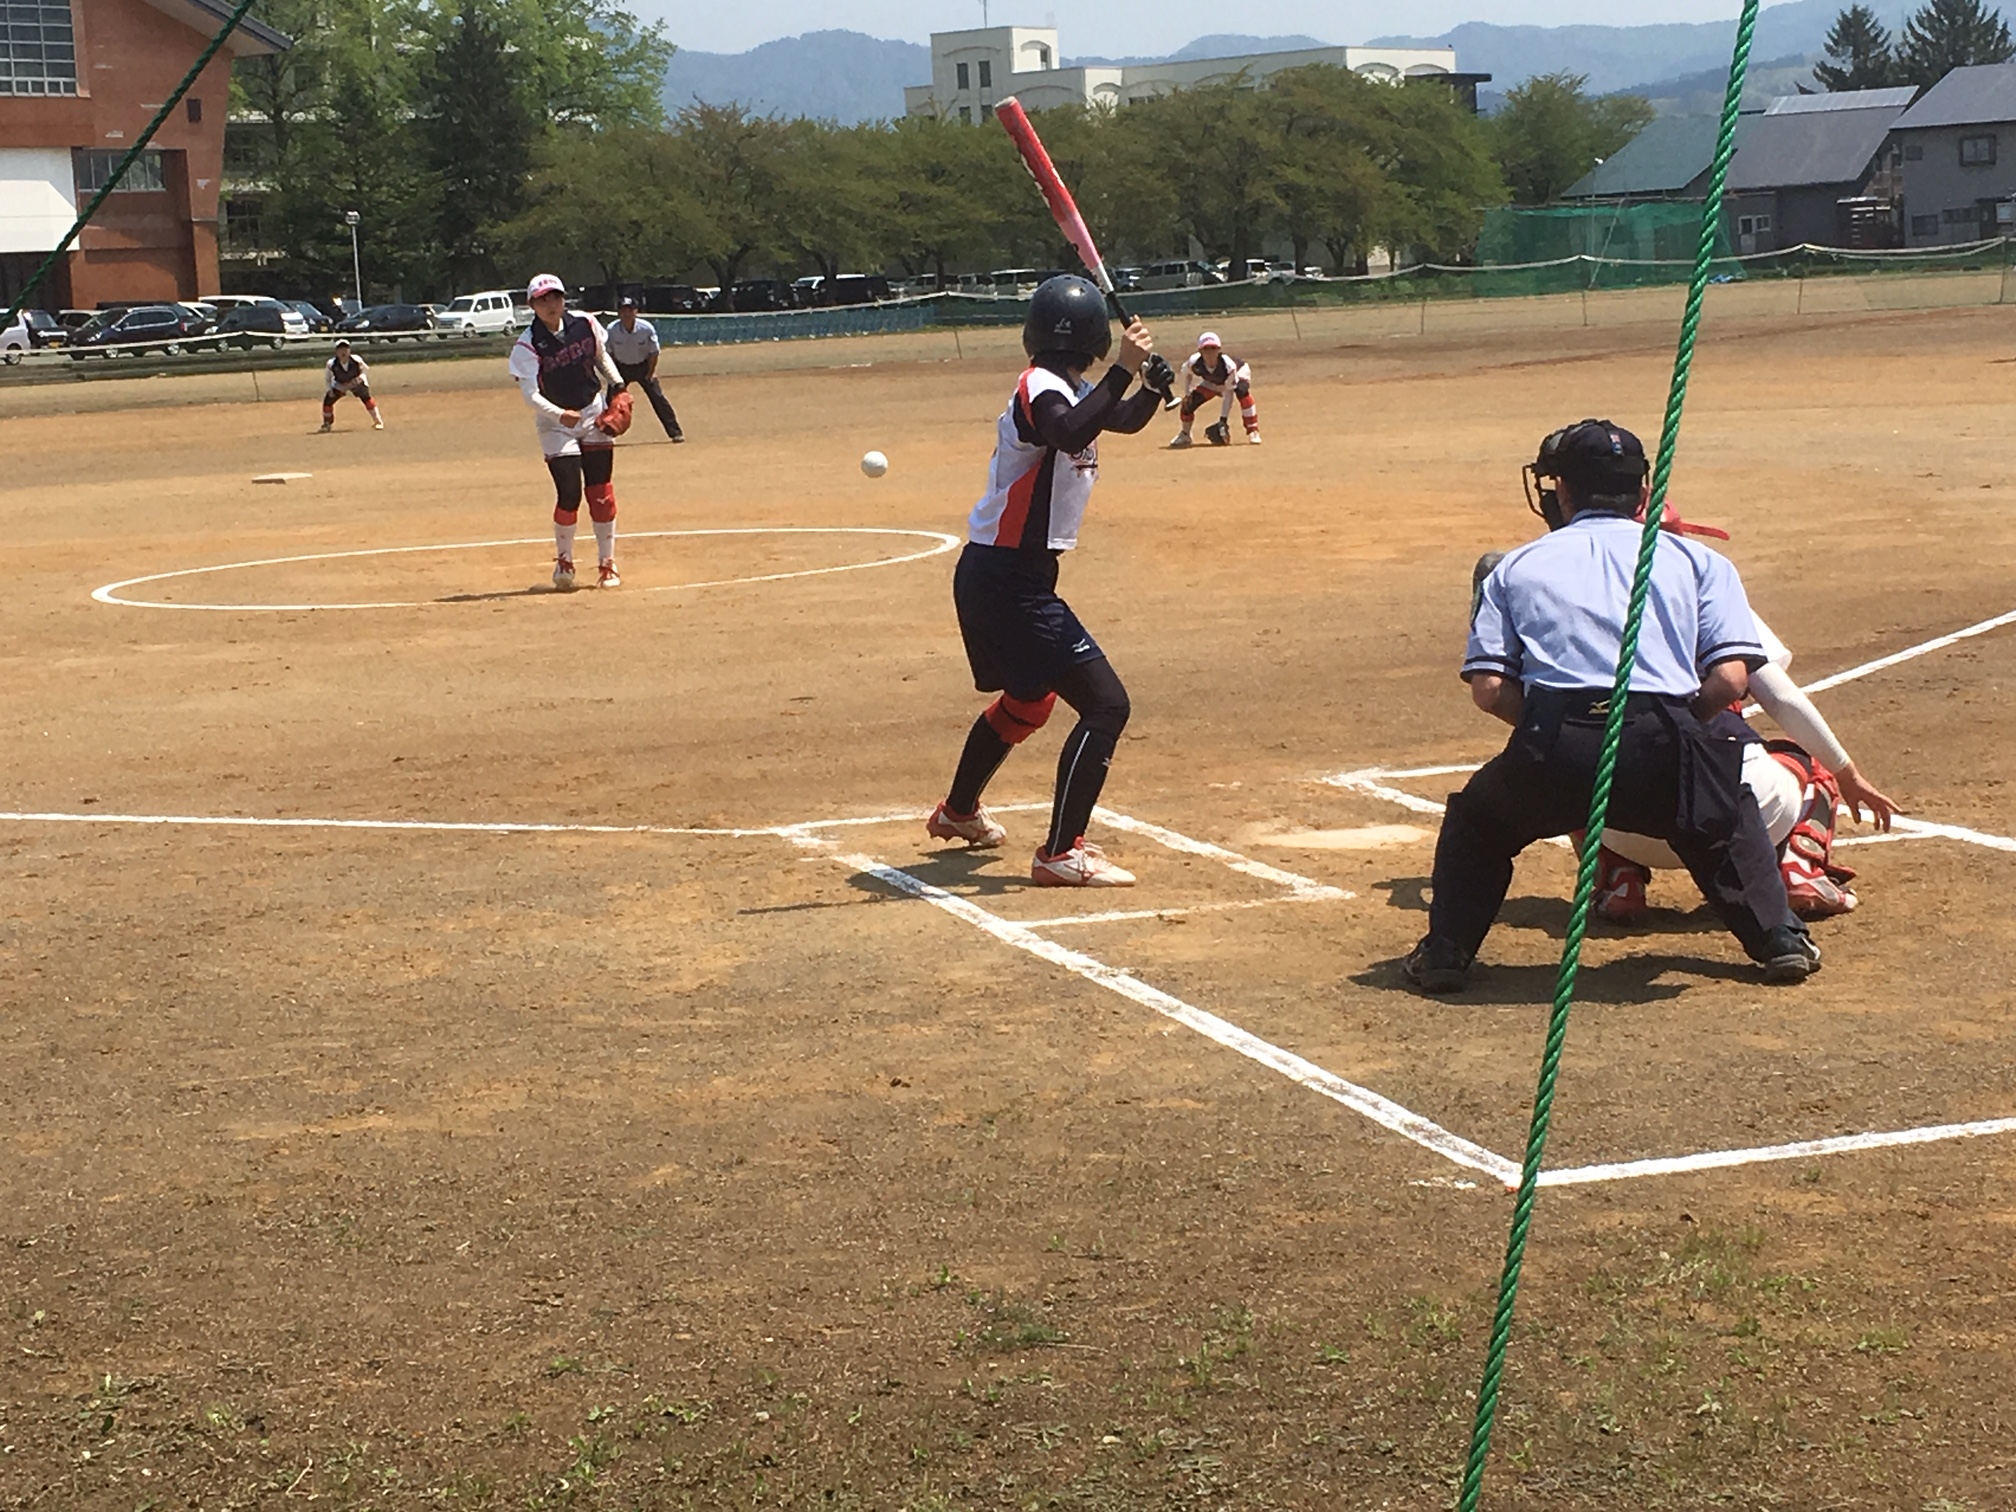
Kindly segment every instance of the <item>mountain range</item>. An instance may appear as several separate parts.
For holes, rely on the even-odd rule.
[[[1467,23],[1436,37],[1391,36],[1373,39],[1371,45],[1455,47],[1460,69],[1493,75],[1486,102],[1533,75],[1564,70],[1585,75],[1592,91],[1643,93],[1665,110],[1713,109],[1718,103],[1733,41],[1733,21],[1709,23],[1546,27]],[[737,55],[679,51],[668,68],[662,98],[673,113],[696,100],[717,104],[739,102],[760,114],[815,117],[848,124],[902,115],[904,87],[930,81],[930,49],[917,43],[877,39],[851,30],[828,30],[777,40]],[[1790,0],[1763,10],[1755,44],[1752,95],[1787,93],[1821,54],[1825,34],[1847,0]],[[1200,38],[1168,57],[1180,60],[1332,45],[1314,37],[1220,34]],[[1893,31],[1916,6],[1911,0],[1873,0],[1871,7]],[[1158,58],[1073,57],[1067,65],[1151,62]]]

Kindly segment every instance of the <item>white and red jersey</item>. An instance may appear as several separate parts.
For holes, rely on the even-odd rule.
[[[353,354],[346,359],[339,356],[332,356],[325,365],[326,384],[330,390],[348,392],[368,386],[368,368],[362,359]]]
[[[1013,398],[997,423],[997,443],[990,466],[988,489],[969,515],[969,539],[977,544],[1018,549],[1063,551],[1074,548],[1098,470],[1098,446],[1096,438],[1078,453],[1066,455],[1036,439],[1032,408],[1038,396],[1053,392],[1075,407],[1095,386],[1081,379],[1075,383],[1044,368],[1031,366],[1022,373]]]
[[[1250,382],[1250,368],[1224,349],[1218,349],[1216,361],[1208,363],[1202,350],[1192,354],[1183,364],[1186,393],[1194,386],[1215,397],[1243,379]]]
[[[622,385],[622,378],[607,353],[604,329],[593,316],[569,311],[556,333],[536,318],[512,346],[508,367],[532,410],[542,450],[547,457],[578,454],[583,443],[593,447],[613,444],[613,439],[600,432],[594,422],[604,412],[606,390]],[[571,427],[561,417],[570,410],[580,417]]]

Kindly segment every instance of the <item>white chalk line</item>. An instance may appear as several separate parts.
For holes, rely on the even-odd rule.
[[[1539,1179],[1541,1186],[1570,1186],[1658,1176],[1678,1175],[1745,1166],[2016,1133],[2016,1118],[2001,1119],[1834,1137],[1770,1146],[1568,1168],[1543,1172]]]
[[[502,834],[640,835],[708,838],[758,838],[787,837],[793,826],[757,828],[719,828],[519,822],[470,822],[309,817],[268,817],[217,815],[143,815],[139,814],[0,811],[0,822],[94,825],[115,825]]]
[[[1011,921],[875,858],[859,854],[834,857],[838,863],[925,902],[1001,941],[1152,1010],[1231,1050],[1357,1112],[1364,1117],[1459,1166],[1484,1173],[1507,1186],[1516,1184],[1520,1172],[1512,1162],[1451,1132],[1375,1092],[1351,1082],[1103,962],[1043,938],[1031,926]]]
[[[1333,901],[1353,898],[1351,893],[1251,859],[1232,851],[1120,813],[1101,806],[1094,809],[1095,817],[1114,828],[1151,839],[1173,851],[1213,859],[1236,872],[1286,888],[1298,898],[1308,901]]]
[[[215,612],[296,612],[425,608],[481,600],[483,595],[450,595],[427,600],[285,604],[251,603],[185,603],[121,597],[120,591],[152,583],[262,567],[407,554],[483,550],[550,544],[550,536],[486,541],[375,548],[304,554],[206,566],[131,578],[100,587],[91,593],[92,600],[113,606]],[[688,537],[783,535],[870,535],[910,537],[933,541],[929,548],[863,562],[744,577],[655,586],[642,592],[691,591],[705,588],[764,583],[899,565],[943,554],[959,547],[961,539],[941,532],[898,528],[858,527],[751,527],[625,532],[624,540]]]

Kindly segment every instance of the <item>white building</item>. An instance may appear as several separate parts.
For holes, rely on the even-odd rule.
[[[1313,64],[1338,65],[1373,79],[1439,78],[1458,89],[1474,110],[1476,85],[1490,76],[1458,74],[1454,49],[1410,49],[1379,47],[1327,47],[1233,57],[1111,66],[1060,67],[1055,28],[996,27],[932,34],[932,82],[905,89],[908,115],[982,122],[992,116],[995,101],[1013,95],[1030,111],[1069,105],[1128,105],[1194,86],[1241,81],[1262,90],[1276,73]]]

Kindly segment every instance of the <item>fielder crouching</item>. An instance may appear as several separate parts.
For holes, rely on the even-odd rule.
[[[1219,406],[1218,421],[1207,427],[1206,435],[1213,445],[1230,444],[1229,420],[1233,401],[1237,400],[1248,444],[1261,445],[1257,408],[1252,392],[1250,366],[1224,350],[1218,334],[1207,330],[1199,336],[1197,351],[1180,365],[1184,388],[1180,406],[1180,429],[1169,445],[1177,450],[1193,445],[1192,428],[1196,415],[1215,400]]]
[[[527,297],[536,317],[511,348],[510,369],[535,417],[537,435],[557,493],[553,515],[557,556],[552,579],[555,590],[570,591],[577,585],[573,551],[580,505],[585,494],[598,547],[598,586],[611,589],[621,585],[614,555],[616,500],[613,484],[614,439],[628,428],[630,402],[619,373],[608,354],[603,327],[590,315],[566,310],[563,280],[543,273],[530,281]]]
[[[1611,422],[1589,420],[1551,434],[1526,472],[1551,533],[1505,556],[1482,582],[1462,672],[1477,706],[1515,730],[1506,748],[1450,798],[1435,855],[1429,931],[1402,965],[1406,979],[1428,994],[1459,991],[1508,891],[1516,855],[1535,841],[1570,832],[1587,821],[1641,541],[1637,519],[1649,502],[1648,463],[1638,438]],[[1792,909],[1755,799],[1741,783],[1742,745],[1703,724],[1747,694],[1750,673],[1767,659],[1740,577],[1729,560],[1692,541],[1660,533],[1636,661],[1631,674],[1607,823],[1666,841],[1768,982],[1796,983],[1819,969],[1821,955]]]

